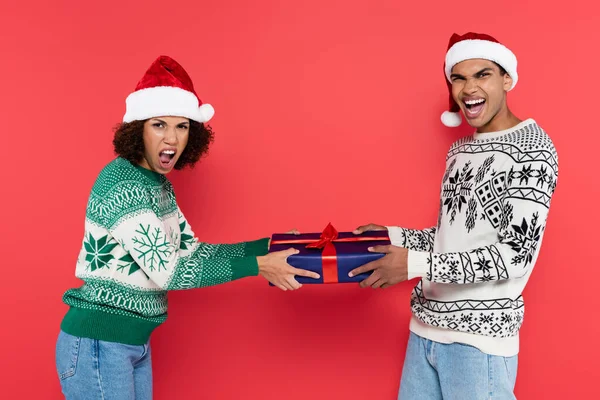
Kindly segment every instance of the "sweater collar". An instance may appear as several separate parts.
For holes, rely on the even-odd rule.
[[[531,118],[527,118],[529,119],[524,120],[515,126],[511,128],[504,130],[492,132],[480,133],[474,132],[473,137],[474,140],[481,140],[494,139],[512,132],[519,130],[528,125],[536,124],[535,120]]]
[[[131,166],[145,177],[152,181],[153,182],[158,183],[162,183],[166,178],[166,177],[160,174],[145,168],[136,163],[133,163],[127,160],[120,157],[123,161]]]

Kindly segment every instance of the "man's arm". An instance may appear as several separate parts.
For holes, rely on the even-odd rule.
[[[513,279],[523,277],[534,265],[539,252],[548,212],[549,198],[536,200],[529,198],[507,197],[503,203],[505,218],[498,235],[498,241],[490,245],[461,252],[438,253],[413,250],[393,245],[372,247],[371,251],[385,253],[384,257],[357,268],[349,273],[353,276],[369,271],[373,271],[370,277],[360,282],[362,287],[384,288],[408,279],[420,277],[436,283],[459,284],[466,284]]]
[[[550,197],[542,198],[542,193],[532,187],[530,191],[535,191],[539,196],[530,196],[522,197],[509,194],[502,203],[504,217],[498,235],[498,242],[489,245],[461,252],[438,253],[409,250],[407,258],[409,276],[420,276],[430,281],[440,283],[464,284],[513,279],[522,277],[528,273],[535,263],[539,253],[548,214]],[[540,201],[534,198],[540,197]]]
[[[361,286],[386,287],[407,279],[421,277],[433,282],[455,284],[464,284],[515,279],[525,276],[533,267],[538,257],[551,201],[558,178],[558,165],[556,159],[553,165],[544,165],[537,171],[529,168],[516,171],[510,170],[505,197],[502,202],[502,214],[497,241],[489,245],[460,252],[437,253],[430,251],[422,251],[392,245],[388,246],[376,246],[370,251],[386,253],[384,257],[357,268],[349,273],[351,277],[368,271],[373,271],[370,277],[361,282]],[[556,157],[555,153],[545,150],[549,155]]]
[[[434,240],[437,227],[432,227],[420,230],[416,229],[411,229],[393,226],[387,226],[390,238],[391,244],[397,246],[406,248],[415,251],[422,251],[429,252],[433,251]]]
[[[386,226],[374,224],[367,224],[359,227],[352,232],[355,234],[361,234],[368,231],[374,231],[387,230],[389,235],[391,244],[395,246],[407,248],[416,251],[433,251],[434,240],[437,227],[432,227],[420,230],[404,228],[397,226]]]

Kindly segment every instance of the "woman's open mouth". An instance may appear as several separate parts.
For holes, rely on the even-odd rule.
[[[171,168],[173,165],[175,157],[176,152],[177,151],[169,149],[165,149],[167,150],[164,150],[159,153],[159,157],[160,163],[162,168],[167,169]]]

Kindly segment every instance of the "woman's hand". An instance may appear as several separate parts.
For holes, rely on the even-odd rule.
[[[319,274],[307,270],[295,268],[287,263],[287,258],[292,255],[299,253],[299,250],[291,248],[289,249],[270,253],[264,256],[257,257],[259,269],[259,274],[281,290],[294,290],[299,289],[302,285],[296,281],[295,276],[302,276],[316,279],[320,278]]]

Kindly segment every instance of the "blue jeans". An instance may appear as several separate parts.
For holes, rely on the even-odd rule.
[[[398,400],[430,400],[439,399],[456,400],[517,399],[513,393],[517,372],[518,356],[508,357],[495,356],[486,354],[474,347],[457,343],[451,344],[442,344],[425,339],[411,332],[408,344],[402,375]]]
[[[62,391],[67,400],[152,400],[152,373],[150,348],[148,344],[139,346],[129,345],[73,336],[66,333],[61,330],[56,345],[56,365]]]

